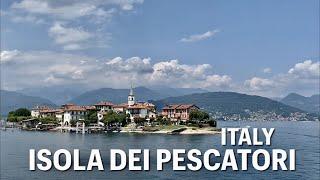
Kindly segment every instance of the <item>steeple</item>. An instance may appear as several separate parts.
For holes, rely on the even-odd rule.
[[[132,96],[134,96],[133,91],[133,86],[131,82],[131,87],[129,95]]]
[[[128,104],[129,106],[133,106],[135,103],[135,99],[133,90],[133,86],[131,83],[130,93],[129,91],[128,100]]]

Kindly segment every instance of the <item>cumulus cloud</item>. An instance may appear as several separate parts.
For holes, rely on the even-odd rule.
[[[65,53],[59,53],[48,51],[29,51],[7,50],[1,52],[1,62],[4,61],[6,62],[1,65],[1,71],[3,80],[2,82],[5,87],[13,89],[17,89],[27,87],[31,87],[47,85],[62,84],[71,83],[78,80],[84,80],[86,75],[92,71],[97,65],[94,59],[89,57]],[[89,61],[85,64],[81,64],[81,61]]]
[[[174,87],[191,87],[215,89],[220,89],[228,86],[231,81],[231,77],[225,75],[221,76],[213,73],[211,65],[207,64],[203,64],[193,65],[182,64],[177,60],[166,60],[162,61],[152,64],[151,59],[147,58],[134,57],[123,60],[120,56],[110,60],[105,63],[105,68],[109,78],[116,77],[117,79],[121,79],[126,82],[129,80],[135,82],[135,84],[144,85],[156,85],[163,84],[168,85]]]
[[[268,67],[269,68],[264,68],[263,71],[263,73],[271,73],[272,71],[272,69]]]
[[[125,60],[124,61],[121,57],[117,57],[110,60],[105,63],[105,66],[108,71],[112,71],[128,73],[149,73],[153,71],[150,61],[152,59],[148,58],[132,57]]]
[[[245,86],[249,87],[250,90],[257,91],[265,90],[271,88],[275,86],[275,82],[269,79],[267,79],[256,77],[254,77],[250,79],[245,81]]]
[[[10,61],[14,59],[14,56],[15,58],[18,54],[19,56],[19,51],[17,50],[10,50],[12,51],[8,50],[10,51],[1,51],[1,59],[0,57],[1,62],[0,60],[1,63],[5,63]]]
[[[213,88],[219,87],[223,89],[231,87],[232,78],[230,76],[226,75],[211,75],[207,76],[203,86],[203,88],[215,89]]]
[[[232,80],[230,76],[226,75],[219,75],[214,73],[210,64],[202,64],[190,65],[181,63],[177,60],[164,60],[153,63],[151,58],[132,57],[125,59],[121,57],[117,57],[103,61],[98,61],[94,58],[85,56],[81,56],[67,53],[57,53],[49,51],[30,51],[26,52],[14,51],[4,51],[0,53],[6,60],[10,59],[11,63],[6,63],[1,67],[3,71],[5,87],[13,89],[18,88],[24,88],[30,86],[38,86],[60,84],[66,84],[74,82],[86,83],[92,87],[127,87],[129,82],[133,82],[137,85],[147,86],[150,85],[159,85],[164,84],[173,87],[182,87],[205,88],[213,90],[220,90],[229,87]]]
[[[208,31],[202,34],[198,34],[192,35],[188,37],[183,38],[179,41],[184,42],[194,42],[204,40],[214,36],[215,34],[219,32],[219,30],[211,30],[213,31]]]
[[[113,0],[109,1],[99,0],[82,0],[64,1],[58,0],[54,1],[48,0],[22,0],[21,2],[17,2],[13,3],[11,7],[18,10],[22,10],[29,13],[41,15],[45,15],[52,16],[59,19],[70,20],[83,17],[93,16],[97,18],[110,18],[115,11],[111,7],[107,10],[108,6],[114,6],[114,5],[118,6],[123,10],[132,10],[135,3],[136,4],[140,4],[144,1],[130,0],[123,0],[119,1]]]
[[[129,11],[133,9],[135,5],[143,3],[143,0],[74,0],[70,1],[58,0],[24,0],[12,3],[6,14],[9,14],[12,21],[16,23],[23,23],[44,24],[46,25],[53,24],[48,31],[48,35],[53,38],[54,42],[65,50],[80,50],[94,47],[97,48],[104,48],[109,46],[109,41],[111,37],[110,33],[107,32],[106,25],[116,13],[120,14],[120,11]],[[86,22],[86,26],[90,27],[90,24],[94,24],[97,29],[84,30],[78,26],[81,25],[85,25],[81,22]],[[63,24],[60,22],[68,22]]]
[[[313,62],[310,60],[303,61],[305,62],[295,64],[295,66],[288,71],[288,74],[293,75],[299,78],[319,78],[320,74],[320,62]]]
[[[320,75],[320,66],[319,61],[314,62],[310,60],[306,60],[296,64],[285,73],[277,74],[269,78],[254,77],[245,81],[244,84],[245,92],[251,92],[255,94],[265,95],[268,94],[271,96],[280,95],[278,94],[285,95],[290,92],[295,92],[305,94],[312,94],[319,91]]]
[[[89,39],[94,37],[94,35],[80,28],[75,28],[65,27],[62,23],[58,22],[56,22],[49,30],[49,35],[54,38],[54,39],[57,44],[61,44],[64,45],[64,49],[67,50],[71,50],[82,49],[82,45],[76,43],[87,41]]]
[[[152,60],[151,58],[131,57],[127,58],[117,57],[110,59],[102,60],[98,60],[92,57],[67,53],[60,53],[49,51],[31,51],[5,50],[1,52],[1,63],[2,87],[9,89],[20,89],[28,87],[58,85],[77,83],[86,84],[92,88],[110,87],[119,88],[126,88],[132,81],[135,85],[144,86],[164,85],[171,87],[198,88],[203,88],[212,91],[234,91],[267,96],[272,96],[285,95],[289,92],[296,92],[306,94],[312,94],[319,89],[319,62],[306,61],[300,62],[292,66],[286,73],[278,74],[268,78],[256,77],[249,78],[242,83],[234,81],[230,75],[226,74],[218,74],[214,72],[214,68],[209,64],[185,64],[176,59],[160,60]]]

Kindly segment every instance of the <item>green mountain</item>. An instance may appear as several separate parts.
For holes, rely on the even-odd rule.
[[[69,102],[81,105],[88,105],[96,103],[102,101],[109,101],[116,104],[127,102],[127,98],[129,93],[129,89],[120,89],[106,88],[103,88],[99,89],[88,91],[76,97]],[[134,88],[134,92],[136,100],[137,101],[142,101],[155,100],[167,97],[167,96],[158,92],[149,89],[144,87],[136,87],[138,88]]]
[[[301,109],[308,112],[320,114],[320,96],[319,94],[308,97],[303,96],[295,93],[291,93],[282,99],[281,100],[282,103]]]
[[[199,88],[174,88],[165,86],[157,85],[158,86],[153,86],[147,87],[150,89],[166,96],[167,97],[172,97],[185,95],[197,93],[204,93],[209,91]]]
[[[271,118],[275,118],[279,115],[286,117],[293,113],[302,113],[306,114],[305,111],[284,104],[264,97],[259,96],[249,95],[232,92],[211,92],[207,93],[200,93],[175,97],[171,97],[156,101],[152,101],[156,106],[159,111],[165,104],[173,104],[186,103],[195,104],[201,108],[209,112],[214,115],[225,116],[229,116],[238,115],[242,117],[255,116],[260,116],[257,114],[267,114]]]
[[[57,106],[54,103],[47,99],[33,96],[28,96],[21,93],[14,92],[12,91],[0,90],[0,101],[1,99],[0,105],[1,115],[6,116],[8,113],[9,112],[18,108],[31,108],[37,105],[44,105],[53,107]]]
[[[16,91],[17,92],[22,93],[26,95],[40,97],[47,99],[58,105],[64,104],[76,97],[89,90],[89,88],[81,84],[71,84],[69,85],[57,85],[45,87],[39,87],[27,88]]]

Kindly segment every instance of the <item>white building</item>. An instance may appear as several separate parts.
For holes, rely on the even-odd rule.
[[[66,104],[62,106],[63,112],[63,125],[66,126],[70,126],[70,122],[73,120],[74,121],[85,120],[85,116],[86,116],[88,112],[86,106],[79,106],[72,104]]]
[[[130,115],[131,122],[134,122],[135,117],[136,118],[146,118],[144,119],[156,118],[156,112],[155,107],[152,103],[144,102],[136,102],[134,92],[132,86],[129,93],[127,100],[128,99],[127,103],[120,104],[118,105],[114,105],[111,103],[106,104],[104,103],[100,103],[94,106],[98,107],[96,108],[101,110],[97,113],[98,119],[99,121],[103,120],[104,115],[108,112],[106,111],[105,110],[105,109],[109,110],[113,109],[112,110],[118,113],[122,113],[125,112],[125,113]]]
[[[135,98],[133,90],[133,89],[131,86],[130,92],[128,96],[128,107],[126,111],[126,113],[130,115],[130,118],[131,122],[134,122],[134,119],[137,118],[144,118],[146,119],[155,118],[156,116],[155,106],[151,103],[143,102],[135,102]]]

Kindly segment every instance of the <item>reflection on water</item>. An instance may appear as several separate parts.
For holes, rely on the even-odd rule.
[[[283,179],[318,179],[320,176],[320,144],[319,140],[320,122],[245,122],[219,122],[219,127],[257,127],[276,128],[270,147],[262,147],[266,149],[278,148],[285,149],[296,149],[296,171],[275,171],[269,170],[262,172],[257,171],[249,167],[248,171],[216,171],[212,172],[204,169],[196,172],[188,171],[172,171],[170,164],[164,166],[164,171],[156,171],[156,149],[162,148],[169,149],[199,149],[203,151],[212,148],[219,149],[222,153],[224,149],[231,147],[225,147],[220,145],[220,135],[167,135],[117,134],[92,134],[88,135],[47,132],[31,132],[16,130],[1,131],[1,179],[103,179],[196,179]],[[63,148],[71,150],[80,148],[81,160],[83,164],[87,163],[91,149],[100,149],[106,171],[99,171],[95,170],[91,171],[80,172],[71,171],[61,172],[54,170],[47,172],[28,170],[28,152],[31,148],[36,150],[44,148],[54,151]],[[110,172],[108,169],[109,149],[116,148],[125,150],[137,148],[140,149],[150,149],[150,156],[151,170],[147,171],[135,172],[126,170],[117,172]]]

